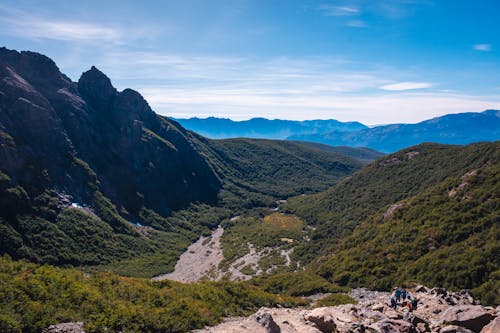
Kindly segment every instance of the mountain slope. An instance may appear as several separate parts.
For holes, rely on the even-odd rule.
[[[292,135],[286,139],[295,140],[312,141],[336,146],[341,145],[356,147],[368,147],[383,152],[393,152],[406,147],[426,142],[433,142],[447,144],[466,144],[483,141],[494,141],[500,139],[500,112],[496,110],[488,110],[480,113],[470,113],[452,114],[427,120],[416,124],[398,124],[382,126],[347,132],[333,131],[329,133],[304,135]]]
[[[140,94],[130,89],[119,92],[112,86],[110,79],[94,67],[82,74],[77,84],[68,79],[48,57],[32,52],[17,52],[1,48],[0,56],[0,253],[8,253],[15,258],[28,258],[35,261],[67,265],[96,265],[125,259],[134,261],[134,274],[146,275],[153,274],[149,269],[167,271],[187,245],[232,213],[228,209],[213,206],[231,202],[230,207],[236,208],[273,205],[277,199],[306,192],[314,192],[330,186],[343,176],[361,168],[361,161],[337,154],[300,145],[271,141],[212,141],[186,130],[177,123],[154,113]],[[303,182],[290,181],[304,175]]]
[[[281,120],[277,119],[271,120],[263,118],[253,118],[249,120],[241,121],[234,121],[229,119],[209,117],[205,119],[195,118],[185,119],[174,119],[186,128],[196,132],[204,136],[215,139],[221,139],[242,137],[251,138],[280,139],[285,139],[290,136],[295,135],[321,134],[336,131],[352,131],[367,128],[366,126],[358,122],[342,122],[335,120],[309,120],[303,121]]]
[[[500,296],[498,292],[500,284],[500,239],[500,168],[498,160],[475,168],[460,176],[450,177],[438,184],[392,206],[387,211],[381,210],[367,219],[348,237],[335,248],[331,256],[324,258],[319,270],[321,275],[344,285],[388,289],[395,285],[416,281],[431,286],[440,286],[457,290],[477,288],[476,291],[486,304],[500,304]]]
[[[308,245],[315,249],[304,249],[304,253],[313,253],[321,249],[325,250],[337,243],[339,239],[348,235],[367,218],[381,209],[386,209],[391,205],[417,194],[451,177],[458,177],[476,168],[492,163],[498,163],[499,143],[482,143],[465,146],[450,146],[435,144],[424,144],[408,148],[373,162],[346,179],[324,192],[309,196],[292,198],[285,206],[286,211],[296,214],[317,228],[313,237],[314,242]]]

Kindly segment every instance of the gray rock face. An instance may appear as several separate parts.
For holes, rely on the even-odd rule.
[[[485,310],[482,306],[474,305],[459,305],[448,308],[442,315],[441,320],[445,323],[449,323],[453,325],[457,325],[471,330],[478,333],[493,319],[493,316]]]

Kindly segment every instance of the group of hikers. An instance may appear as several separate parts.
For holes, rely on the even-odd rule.
[[[409,311],[412,311],[417,309],[418,301],[419,300],[415,297],[412,298],[409,292],[404,288],[396,287],[393,294],[391,295],[390,296],[390,306],[395,309],[396,309],[398,305],[402,306],[403,307],[407,307]]]

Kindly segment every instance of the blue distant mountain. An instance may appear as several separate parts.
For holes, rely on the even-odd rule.
[[[297,135],[291,135],[286,139],[316,142],[335,146],[368,147],[375,150],[388,153],[425,142],[433,142],[445,144],[467,144],[475,142],[500,140],[500,110],[488,110],[480,113],[469,113],[451,114],[431,119],[415,124],[395,124],[362,129],[357,131],[342,132],[338,131],[332,131],[328,133]]]
[[[207,137],[215,139],[220,139],[240,137],[253,138],[280,139],[285,139],[291,136],[300,135],[320,135],[325,133],[351,131],[356,131],[369,128],[358,122],[342,122],[335,120],[309,120],[303,121],[281,120],[271,120],[263,118],[254,118],[244,121],[235,121],[224,118],[209,117],[204,119],[197,118],[183,119],[174,119],[184,127]]]

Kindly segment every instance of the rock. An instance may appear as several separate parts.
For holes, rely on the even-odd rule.
[[[429,291],[427,287],[421,285],[417,285],[414,290],[416,292],[428,293]]]
[[[450,307],[441,315],[441,321],[444,323],[448,323],[454,325],[461,326],[469,329],[475,332],[479,333],[483,327],[489,323],[494,317],[489,313],[482,307],[477,305],[459,305]]]
[[[317,308],[308,313],[305,317],[305,319],[315,324],[320,331],[324,333],[330,333],[337,332],[337,326],[334,319],[332,315],[328,310],[328,308],[323,307],[321,308]]]
[[[491,321],[488,325],[484,326],[480,333],[496,333],[500,332],[500,317],[496,317],[495,319]]]
[[[388,319],[381,321],[374,324],[380,333],[417,333],[417,331],[415,327],[411,324],[403,320],[393,320]]]
[[[380,303],[373,305],[371,308],[372,311],[376,311],[383,312],[383,311],[386,307],[386,305],[381,303]]]
[[[429,326],[423,323],[418,323],[416,326],[417,331],[421,333],[430,332]]]
[[[440,330],[440,333],[474,333],[474,332],[466,328],[458,326],[453,325],[449,325],[444,327]]]
[[[85,333],[84,328],[83,330],[84,323],[82,322],[69,322],[65,323],[58,323],[60,324],[51,325],[47,328],[42,331],[42,333]]]
[[[447,293],[446,289],[444,288],[432,288],[430,291],[431,294],[445,296]]]
[[[281,333],[281,328],[277,325],[272,316],[265,308],[261,308],[257,313],[252,316],[254,320],[258,322],[261,326],[265,328],[267,333]]]
[[[393,319],[401,319],[402,317],[398,312],[391,308],[387,308],[389,309],[386,309],[385,314],[388,318]]]

